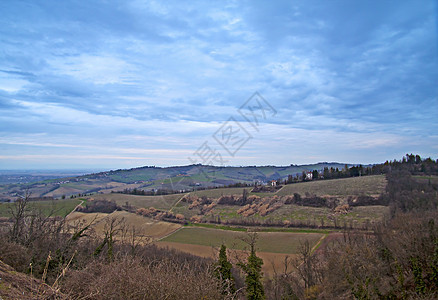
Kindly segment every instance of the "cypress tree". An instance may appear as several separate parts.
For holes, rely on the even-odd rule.
[[[246,286],[246,294],[248,300],[261,300],[265,299],[265,294],[263,285],[261,281],[262,275],[261,268],[263,264],[263,260],[256,256],[255,247],[255,243],[253,240],[250,245],[251,249],[250,255],[246,264],[240,264],[241,267],[246,274],[245,282]]]
[[[236,289],[235,288],[235,282],[231,272],[232,264],[227,260],[226,246],[222,243],[219,254],[219,259],[215,267],[215,273],[216,277],[220,280],[222,294],[227,294],[234,293]]]

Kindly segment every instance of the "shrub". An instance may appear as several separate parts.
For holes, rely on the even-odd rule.
[[[121,208],[114,202],[113,202],[106,200],[95,200],[87,202],[86,207],[82,207],[78,208],[78,211],[86,213],[93,213],[97,212],[102,213],[111,213],[117,210],[121,210]]]

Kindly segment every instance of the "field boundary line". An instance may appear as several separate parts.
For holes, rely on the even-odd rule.
[[[278,193],[287,186],[285,185],[287,184],[284,185],[278,190],[274,193],[274,195],[278,195],[276,194]]]
[[[180,203],[183,198],[189,195],[190,195],[190,191],[189,193],[185,194],[169,209],[169,213],[170,211],[171,213],[174,208],[175,207]]]
[[[81,203],[80,203],[69,213],[64,217],[66,218],[71,214],[75,212],[78,207],[82,205],[85,201],[83,200],[81,200]]]
[[[324,239],[328,236],[328,234],[324,234],[317,242],[312,248],[311,250],[311,254],[313,254],[321,244]]]
[[[158,242],[166,238],[175,233],[184,228],[184,226],[179,227],[181,228],[177,228],[177,229],[162,237],[156,239],[155,242]]]

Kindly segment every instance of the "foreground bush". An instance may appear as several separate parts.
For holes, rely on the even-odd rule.
[[[211,270],[207,268],[203,269],[194,266],[188,262],[184,263],[176,262],[169,259],[154,261],[147,263],[141,259],[125,257],[109,264],[104,261],[97,261],[90,264],[85,269],[70,271],[63,280],[62,290],[72,298],[79,299],[177,299],[181,300],[186,299],[222,299],[218,286],[217,279],[212,276]]]
[[[331,299],[340,295],[348,295],[358,299],[375,299],[379,298],[390,299],[436,299],[438,295],[438,222],[438,216],[436,212],[417,214],[400,214],[386,224],[380,225],[375,231],[374,235],[346,235],[344,240],[333,246],[327,258],[327,267],[325,272],[324,289],[323,295],[325,299]]]

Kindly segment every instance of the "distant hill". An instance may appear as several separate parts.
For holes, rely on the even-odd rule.
[[[343,169],[346,164],[321,162],[316,164],[302,165],[278,166],[243,166],[239,167],[227,166],[222,167],[202,165],[174,166],[175,167],[144,167],[98,173],[93,175],[100,176],[107,176],[116,181],[131,183],[140,180],[147,181],[164,179],[177,176],[190,176],[190,177],[202,175],[206,177],[210,177],[213,180],[219,179],[228,180],[235,182],[253,182],[257,180],[265,181],[281,179],[285,179],[289,175],[294,175],[299,174],[303,171],[322,170],[326,167]]]
[[[69,177],[78,176],[91,173],[96,171],[86,170],[0,170],[0,184],[23,183],[28,183],[41,181],[51,179]]]
[[[227,166],[222,167],[202,165],[195,165],[164,167],[147,166],[138,168],[114,170],[84,175],[59,178],[53,178],[31,182],[24,182],[20,180],[6,184],[0,185],[0,200],[6,201],[14,199],[20,195],[27,189],[32,193],[32,197],[52,197],[56,198],[87,193],[109,193],[126,189],[159,190],[178,190],[185,191],[197,188],[204,188],[228,186],[239,183],[246,184],[251,184],[255,182],[266,183],[272,180],[285,179],[290,175],[294,176],[304,171],[321,170],[325,168],[344,168],[345,164],[333,162],[321,162],[316,164],[279,166],[243,166],[239,167]]]

